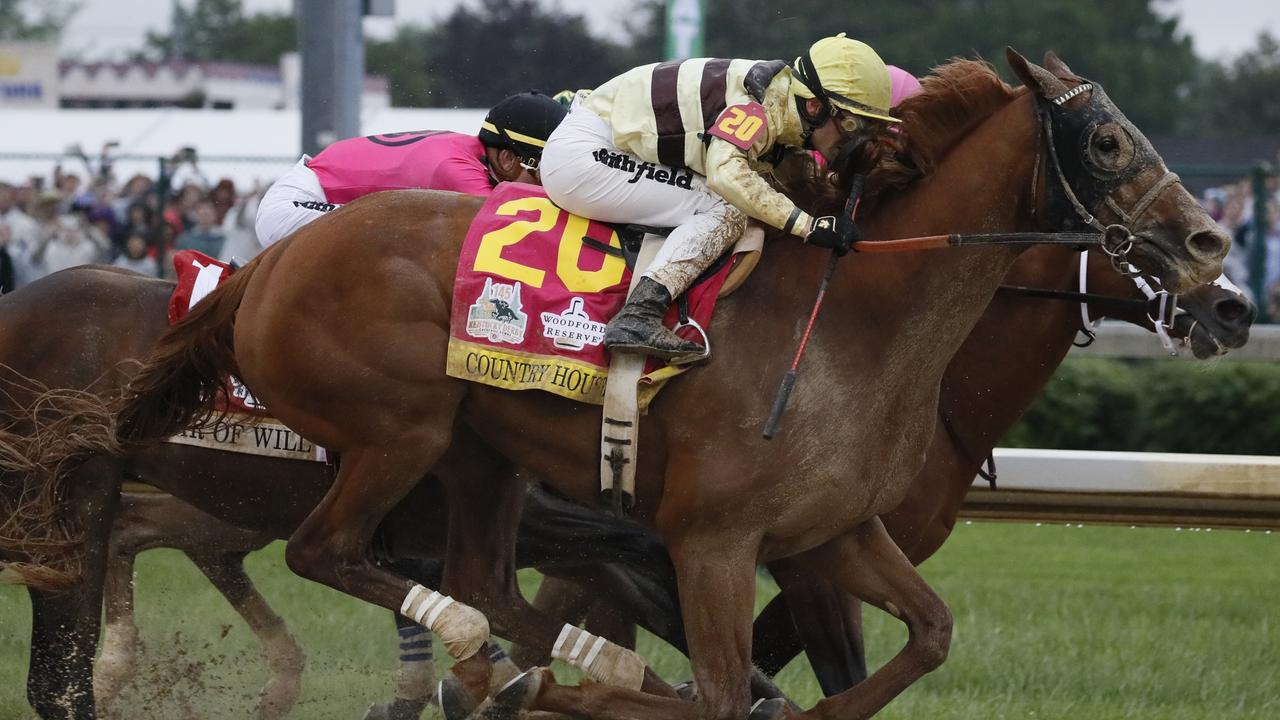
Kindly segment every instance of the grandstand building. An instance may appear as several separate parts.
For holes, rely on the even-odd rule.
[[[40,43],[0,43],[0,107],[123,108],[161,108],[165,107],[260,110],[289,109],[298,107],[300,64],[297,53],[284,55],[277,66],[215,61],[201,62],[167,61],[86,62],[57,59],[56,45]],[[387,80],[379,76],[366,76],[361,100],[363,108],[376,109],[391,106]]]

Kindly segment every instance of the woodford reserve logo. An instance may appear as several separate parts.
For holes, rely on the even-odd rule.
[[[583,309],[584,305],[583,299],[575,296],[571,298],[569,307],[558,314],[547,312],[541,312],[544,337],[551,338],[556,347],[580,352],[586,345],[599,346],[603,340],[607,325],[592,320]]]

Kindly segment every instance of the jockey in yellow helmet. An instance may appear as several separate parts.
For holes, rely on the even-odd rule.
[[[869,46],[840,34],[816,42],[789,67],[784,61],[693,59],[640,66],[608,81],[588,95],[580,92],[569,114],[549,138],[541,162],[543,185],[552,201],[572,212],[604,221],[675,228],[625,306],[608,326],[604,343],[614,352],[636,352],[678,361],[703,355],[703,347],[675,335],[660,323],[670,302],[737,240],[749,216],[821,247],[848,249],[853,238],[836,231],[833,218],[812,218],[760,177],[778,162],[786,148],[815,149],[831,159],[845,143],[864,137],[896,119],[890,115],[890,78],[883,61]]]

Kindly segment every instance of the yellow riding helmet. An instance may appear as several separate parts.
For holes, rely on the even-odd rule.
[[[890,122],[900,122],[890,115],[891,81],[884,62],[870,46],[841,34],[816,41],[805,54],[796,59],[793,72],[801,82],[793,85],[795,93],[804,98],[819,97],[844,110],[862,116]]]

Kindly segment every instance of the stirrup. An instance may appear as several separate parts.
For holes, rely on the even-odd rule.
[[[702,340],[701,344],[703,348],[702,352],[696,355],[678,356],[667,361],[672,365],[683,365],[700,363],[709,360],[711,353],[711,347],[708,334],[702,326],[692,317],[688,317],[677,324],[673,331],[674,332],[686,327],[691,327],[699,334]]]

